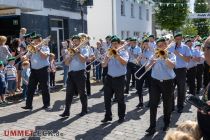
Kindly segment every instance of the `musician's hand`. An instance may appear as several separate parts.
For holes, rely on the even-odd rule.
[[[175,55],[180,55],[180,54],[176,49],[174,52]]]
[[[199,112],[202,114],[207,115],[203,110],[198,109],[198,113]],[[205,102],[210,106],[210,101]],[[208,112],[208,116],[209,114],[210,116],[210,112]]]
[[[74,49],[76,53],[80,53],[80,50],[78,49]]]

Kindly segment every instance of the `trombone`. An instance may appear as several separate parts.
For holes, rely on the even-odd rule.
[[[27,51],[33,54],[34,53],[36,52],[36,48],[39,47],[41,48],[41,45],[49,43],[51,36],[49,36],[44,39],[38,44],[37,45],[33,45],[33,42],[28,45],[27,47]]]
[[[167,50],[170,46],[167,47],[167,48],[163,50],[164,49],[160,49],[158,48],[155,50],[155,54],[152,58],[147,60],[144,64],[145,65],[143,65],[136,71],[134,75],[136,79],[140,80],[147,72],[151,70],[153,66],[156,62],[152,63],[145,71],[145,72],[138,77],[137,74],[137,73],[147,65],[149,61],[155,58],[157,59],[155,60],[164,60],[168,58],[168,51]]]
[[[68,48],[68,51],[71,57],[72,57],[78,52],[76,50],[82,47],[85,47],[86,43],[90,42],[89,41],[88,39],[85,40],[80,43],[81,44],[74,48],[70,47],[72,48]]]
[[[107,52],[108,56],[113,57],[114,56],[115,57],[116,56],[118,51],[124,48],[128,45],[128,43],[124,43],[122,46],[117,49],[113,48],[108,49],[108,54]]]

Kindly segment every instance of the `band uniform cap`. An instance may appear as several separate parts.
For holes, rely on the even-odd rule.
[[[174,36],[174,38],[179,37],[181,36],[182,38],[182,33],[176,33]]]
[[[196,41],[195,46],[201,46],[203,45],[199,42],[197,42]]]
[[[26,34],[22,37],[27,38],[31,37],[31,38],[35,36],[36,36],[36,32],[33,32]]]
[[[204,41],[208,38],[206,36],[202,38],[202,41]]]
[[[110,35],[106,36],[105,40],[106,39],[111,39],[112,37],[113,36]]]
[[[120,40],[120,37],[119,39],[116,35],[115,37],[112,37],[111,42],[118,42],[119,44]]]
[[[15,60],[17,58],[13,57],[9,57],[7,60],[8,62],[11,61]]]
[[[79,41],[81,37],[78,35],[74,35],[71,40],[78,39]]]
[[[162,37],[160,38],[156,41],[157,45],[159,42],[165,42],[166,41],[165,38]]]
[[[89,36],[85,33],[79,33],[78,36],[83,37],[87,37]]]
[[[3,61],[0,61],[0,66],[4,65],[3,64]]]
[[[156,37],[152,34],[148,36],[150,37],[149,38],[151,37],[154,38]]]
[[[185,35],[185,38],[190,38],[190,35]]]
[[[188,38],[185,42],[185,44],[189,42],[193,42],[189,39]]]
[[[33,39],[38,39],[42,37],[41,34],[35,34],[37,35],[30,37]]]
[[[131,38],[130,41],[135,41],[136,43],[137,39],[135,38]]]
[[[127,40],[125,41],[130,41],[131,37],[129,37],[125,39]]]
[[[143,38],[143,43],[148,42],[150,41],[146,38],[144,40]]]

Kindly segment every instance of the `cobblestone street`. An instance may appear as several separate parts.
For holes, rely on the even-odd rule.
[[[73,140],[75,139],[80,140],[99,140],[103,139],[108,140],[136,140],[140,139],[145,140],[162,140],[165,134],[162,130],[163,125],[162,108],[162,104],[160,104],[158,109],[157,124],[157,132],[153,136],[149,137],[145,136],[145,131],[149,126],[149,110],[146,106],[142,109],[136,109],[136,105],[138,104],[138,98],[134,90],[126,97],[126,120],[124,123],[120,124],[117,123],[118,118],[117,113],[117,104],[113,103],[112,109],[113,113],[113,122],[106,124],[102,124],[101,121],[104,117],[104,103],[103,92],[99,92],[102,86],[97,84],[93,83],[91,89],[92,87],[92,95],[89,97],[88,102],[89,111],[87,115],[80,117],[79,114],[81,110],[81,104],[79,98],[75,98],[71,107],[71,113],[69,118],[65,119],[61,119],[59,116],[63,111],[64,106],[65,102],[65,91],[55,90],[51,94],[51,110],[41,110],[42,105],[42,99],[40,95],[34,98],[33,106],[33,110],[30,112],[21,109],[21,106],[25,106],[25,102],[23,102],[0,108],[0,139],[3,140],[21,139],[42,140],[62,140],[60,139]],[[186,105],[184,111],[180,116],[175,110],[172,114],[172,121],[169,127],[174,127],[178,124],[186,120],[196,120],[196,108]],[[28,137],[12,136],[14,137],[5,136],[6,130],[30,130],[37,131],[46,130],[53,131],[54,136]],[[57,80],[57,86],[59,90],[61,86],[61,72],[59,71],[56,76]],[[145,92],[144,97],[144,103],[147,104],[148,102],[148,94],[149,93]]]

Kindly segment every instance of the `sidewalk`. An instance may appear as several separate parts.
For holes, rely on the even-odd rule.
[[[126,98],[126,122],[119,124],[117,122],[118,118],[117,113],[117,104],[113,102],[112,112],[113,110],[113,119],[112,123],[102,125],[100,121],[104,118],[104,100],[102,92],[98,92],[102,86],[97,84],[93,84],[92,89],[92,96],[88,100],[88,106],[89,110],[88,114],[82,117],[78,116],[81,110],[81,104],[79,98],[75,98],[71,107],[71,113],[69,118],[65,119],[61,119],[59,116],[63,111],[64,106],[65,102],[65,92],[57,90],[51,93],[51,110],[41,110],[42,105],[42,100],[41,96],[35,97],[33,104],[34,109],[30,112],[21,109],[21,106],[23,106],[26,104],[23,102],[0,108],[0,140],[16,140],[21,139],[40,140],[59,140],[63,139],[68,140],[100,140],[104,139],[109,140],[152,140],[150,139],[158,140],[162,140],[165,134],[161,129],[162,125],[163,127],[162,105],[161,103],[158,109],[157,122],[157,132],[153,136],[149,137],[145,137],[145,131],[149,126],[149,109],[145,107],[145,108],[139,110],[135,107],[138,103],[138,97],[133,90]],[[196,120],[196,110],[194,107],[187,105],[185,108],[183,113],[179,114],[175,112],[172,113],[172,122],[170,127],[174,127],[178,124],[184,121],[189,120]],[[16,136],[11,137],[5,136],[6,130],[26,130],[24,131],[32,130],[38,132],[43,131],[49,133],[54,135],[52,136],[40,136],[36,137]],[[62,79],[61,71],[56,73],[56,80],[59,88],[61,84],[60,80]],[[148,101],[148,94],[144,92],[144,101],[146,105]]]

